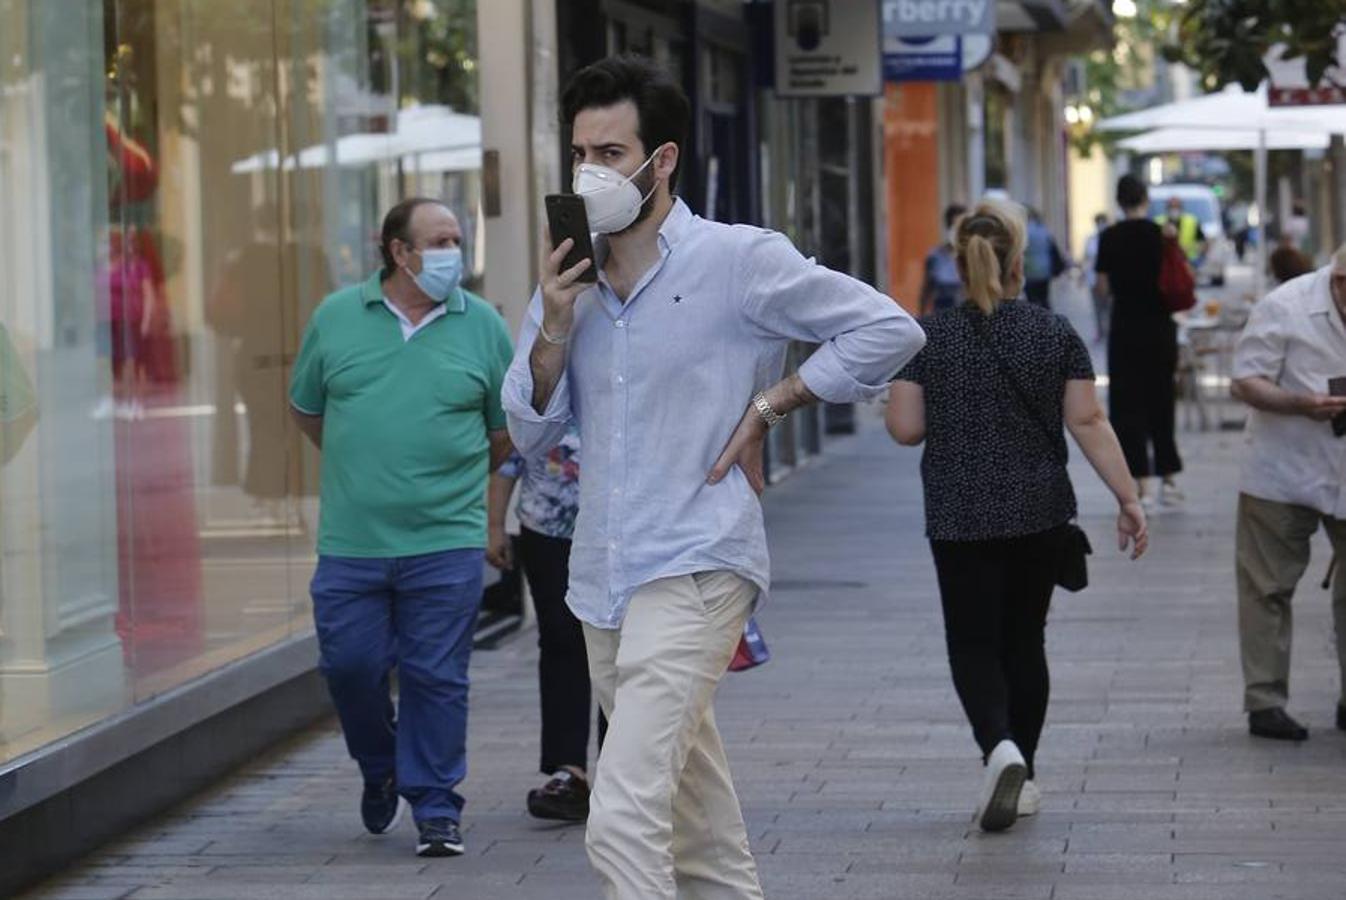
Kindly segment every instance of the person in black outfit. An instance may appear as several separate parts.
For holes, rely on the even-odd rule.
[[[1006,202],[984,201],[957,226],[957,265],[968,300],[960,307],[923,319],[928,344],[893,382],[886,419],[890,434],[903,445],[925,444],[922,466],[927,524],[943,606],[948,654],[955,687],[988,767],[977,812],[979,825],[986,831],[1007,829],[1018,816],[1035,814],[1040,802],[1033,762],[1048,703],[1049,675],[1044,646],[1045,622],[1076,500],[1065,466],[1068,453],[1062,430],[1066,426],[1119,502],[1118,546],[1136,558],[1147,548],[1147,522],[1116,437],[1097,399],[1089,353],[1066,319],[1017,297],[1023,289],[1025,227],[1020,209]]]
[[[567,821],[584,821],[589,813],[590,779],[586,764],[593,704],[586,649],[581,624],[566,604],[571,546],[579,499],[580,447],[578,431],[573,429],[543,458],[525,459],[516,451],[490,479],[487,560],[503,572],[519,564],[527,581],[537,617],[539,654],[538,677],[541,705],[541,772],[550,778],[542,787],[528,791],[526,808],[536,818]],[[506,511],[516,481],[521,482],[517,514],[521,527],[517,542],[511,542],[505,532]],[[602,746],[608,720],[598,712],[598,744]]]
[[[1161,299],[1158,286],[1162,243],[1162,227],[1148,218],[1148,194],[1145,185],[1132,175],[1124,175],[1118,181],[1117,200],[1125,216],[1100,235],[1096,265],[1095,295],[1101,299],[1111,298],[1112,315],[1108,341],[1109,393],[1110,416],[1132,475],[1139,482],[1142,501],[1148,506],[1147,480],[1152,474],[1161,478],[1160,501],[1170,505],[1183,500],[1174,478],[1183,468],[1175,437],[1175,376],[1178,357],[1177,326]]]

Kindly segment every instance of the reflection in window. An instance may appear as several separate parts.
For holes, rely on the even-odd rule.
[[[302,327],[324,294],[373,270],[380,216],[396,199],[413,192],[443,197],[461,217],[473,271],[481,275],[480,138],[474,1],[466,0],[326,0],[320,17],[309,0],[104,0],[94,3],[0,0],[0,272],[0,579],[0,762],[251,652],[308,631],[318,460],[289,424],[285,385]]]

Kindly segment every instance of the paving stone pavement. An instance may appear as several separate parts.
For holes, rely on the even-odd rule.
[[[918,452],[893,447],[868,408],[858,436],[834,442],[825,457],[770,490],[766,502],[777,589],[760,619],[776,658],[762,669],[726,678],[717,707],[769,899],[1075,900],[1252,900],[1346,898],[1346,735],[1331,726],[1338,687],[1327,594],[1317,587],[1328,557],[1321,541],[1298,602],[1292,707],[1313,727],[1313,739],[1297,747],[1248,737],[1240,705],[1232,567],[1237,434],[1182,434],[1190,471],[1186,508],[1156,516],[1152,554],[1134,565],[1113,551],[1110,501],[1082,462],[1074,463],[1085,525],[1094,540],[1093,588],[1056,597],[1048,631],[1054,693],[1040,756],[1043,812],[1000,835],[982,835],[970,825],[980,761],[950,684],[929,550],[922,539]],[[381,838],[364,835],[356,813],[358,778],[332,723],[312,730],[30,893],[27,897],[149,900],[407,898],[592,900],[600,895],[583,853],[582,828],[533,822],[522,809],[525,790],[536,783],[537,711],[534,640],[527,634],[474,659],[465,858],[429,861],[414,858],[409,823]]]

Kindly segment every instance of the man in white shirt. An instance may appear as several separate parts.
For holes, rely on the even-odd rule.
[[[1240,637],[1245,684],[1245,702],[1251,734],[1275,739],[1305,740],[1309,731],[1286,713],[1292,630],[1291,598],[1309,563],[1311,538],[1321,523],[1339,560],[1346,559],[1346,434],[1332,422],[1346,416],[1346,396],[1329,395],[1329,380],[1346,376],[1346,244],[1324,268],[1289,281],[1256,304],[1235,351],[1233,395],[1253,407],[1250,428],[1250,451],[1243,473],[1237,523],[1237,573]],[[1337,649],[1342,672],[1342,690],[1346,692],[1346,573],[1338,566],[1332,592]],[[1346,731],[1346,693],[1337,707],[1336,726]]]

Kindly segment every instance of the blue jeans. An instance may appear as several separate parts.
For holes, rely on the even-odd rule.
[[[466,777],[466,732],[469,658],[482,592],[483,550],[468,549],[397,558],[320,557],[311,587],[322,669],[341,723],[350,755],[358,763],[366,783],[381,783],[394,774],[399,792],[411,805],[417,821],[440,817],[459,821],[464,800],[454,789]],[[398,668],[399,710],[395,713],[390,694],[390,675],[395,664]]]

